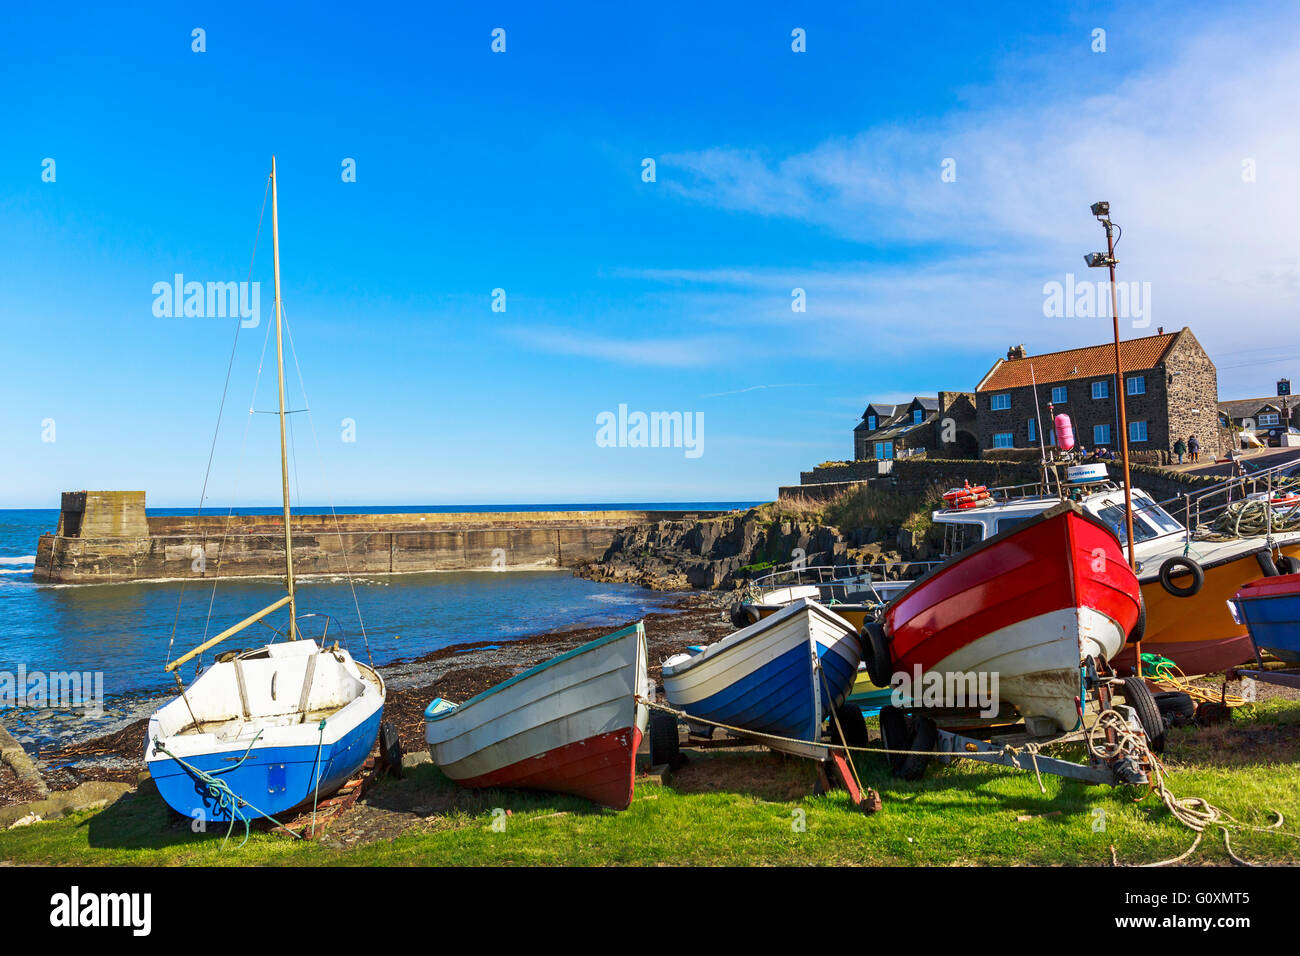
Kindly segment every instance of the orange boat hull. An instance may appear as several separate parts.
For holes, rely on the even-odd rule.
[[[1218,673],[1254,659],[1255,653],[1247,629],[1233,620],[1226,603],[1245,584],[1263,576],[1253,552],[1223,563],[1206,567],[1204,586],[1194,597],[1180,598],[1168,593],[1157,579],[1142,582],[1141,590],[1147,613],[1146,633],[1141,643],[1141,651],[1169,657],[1186,674]],[[1132,672],[1135,665],[1133,649],[1129,645],[1112,662],[1122,673]],[[1300,543],[1283,547],[1283,553],[1300,558]],[[1175,578],[1175,583],[1182,584],[1186,579]]]

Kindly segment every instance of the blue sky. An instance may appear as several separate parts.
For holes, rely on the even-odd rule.
[[[61,489],[144,488],[155,506],[197,503],[236,326],[230,319],[153,315],[155,282],[246,280],[272,152],[279,156],[283,296],[313,416],[295,416],[296,488],[305,504],[768,499],[810,465],[851,455],[851,430],[867,401],[970,388],[1013,342],[1041,351],[1106,340],[1110,320],[1044,317],[1044,283],[1086,274],[1080,257],[1104,241],[1086,206],[1106,197],[1123,228],[1121,278],[1149,283],[1152,326],[1191,326],[1219,364],[1221,398],[1268,394],[1300,353],[1294,322],[1300,285],[1297,16],[1289,7],[1262,5],[1248,18],[1213,5],[1006,5],[917,11],[841,3],[589,5],[231,5],[9,11],[0,49],[7,104],[0,151],[0,408],[0,507],[56,507]],[[214,503],[271,504],[279,496],[274,418],[246,415],[272,307],[269,209],[251,276],[262,284],[262,324],[240,334],[209,495]],[[704,414],[703,451],[597,446],[596,416],[619,408]],[[274,407],[274,377],[267,364],[256,407]],[[792,288],[805,289],[807,312],[791,312]],[[506,30],[506,53],[490,51],[492,29]],[[806,30],[807,52],[791,51],[792,29]],[[343,159],[356,160],[356,183],[341,180]],[[656,182],[642,182],[644,158],[656,159]],[[506,312],[491,311],[494,288],[506,290]],[[206,52],[192,52],[192,29],[205,30]],[[304,406],[291,363],[290,405]],[[55,160],[55,182],[42,182],[44,159]],[[943,160],[955,161],[956,181],[941,180]],[[355,421],[355,442],[343,441],[343,419]]]

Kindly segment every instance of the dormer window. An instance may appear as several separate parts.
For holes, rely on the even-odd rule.
[[[914,424],[920,424],[922,421],[924,413],[923,409],[918,408],[913,410],[912,419]]]
[[[873,414],[869,414],[866,418],[868,430],[875,430],[877,427],[877,416]]]

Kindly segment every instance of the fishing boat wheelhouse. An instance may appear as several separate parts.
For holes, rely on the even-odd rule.
[[[1235,479],[1180,502],[1194,530],[1171,514],[1167,503],[1158,503],[1142,489],[1132,488],[1134,555],[1147,617],[1142,649],[1171,658],[1187,673],[1216,673],[1253,658],[1254,651],[1245,627],[1234,621],[1225,604],[1247,582],[1291,568],[1290,561],[1300,561],[1300,531],[1282,531],[1260,536],[1237,536],[1206,526],[1205,518],[1229,513],[1233,505],[1199,507],[1208,494],[1237,495],[1237,504],[1265,510],[1269,502],[1245,493],[1243,481]],[[1040,483],[991,489],[990,498],[977,508],[943,508],[932,513],[933,521],[944,528],[945,560],[1069,498],[1115,534],[1127,552],[1123,487],[1109,479],[1104,463],[1071,467],[1058,487]],[[1125,648],[1111,663],[1122,671],[1135,668],[1133,648]],[[1274,527],[1287,527],[1284,511]]]

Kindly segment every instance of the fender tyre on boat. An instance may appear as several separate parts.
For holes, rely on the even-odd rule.
[[[758,620],[758,616],[757,612],[742,602],[738,602],[732,605],[730,612],[730,619],[733,625],[738,629],[748,626]]]
[[[1138,595],[1139,609],[1139,614],[1134,626],[1128,635],[1127,642],[1131,644],[1139,642],[1143,639],[1147,622],[1147,613],[1144,600],[1139,589]]]
[[[1300,560],[1294,557],[1287,555],[1282,555],[1277,559],[1276,564],[1281,575],[1300,573]]]
[[[838,708],[830,724],[831,738],[834,743],[857,748],[864,748],[868,746],[869,738],[865,720],[860,709],[853,704],[845,703]],[[840,734],[841,727],[843,731],[843,740]]]
[[[887,750],[910,750],[911,728],[907,718],[899,708],[893,705],[882,706],[879,716],[882,747]],[[890,753],[885,755],[892,775],[896,777],[906,755]]]
[[[647,732],[649,737],[650,761],[652,766],[666,765],[672,770],[677,770],[682,762],[679,744],[679,733],[677,719],[674,715],[660,710],[652,709],[649,715]]]
[[[934,751],[938,738],[937,726],[931,718],[922,716],[915,719],[908,746],[904,749],[924,751]],[[897,778],[910,781],[920,780],[932,758],[929,754],[909,754],[902,757],[900,765],[893,775]]]
[[[1160,567],[1159,576],[1160,582],[1167,592],[1176,597],[1192,597],[1200,591],[1204,583],[1204,570],[1194,559],[1187,557],[1176,557],[1167,558]],[[1179,574],[1190,573],[1192,577],[1192,583],[1184,587],[1179,587],[1173,583],[1172,578]]]
[[[886,637],[882,626],[878,622],[870,621],[864,624],[860,633],[864,661],[869,679],[879,688],[889,688],[892,674],[892,662]]]
[[[1154,753],[1164,753],[1166,741],[1166,726],[1156,702],[1144,681],[1136,677],[1125,677],[1123,683],[1125,701],[1135,710],[1147,737],[1150,748]]]
[[[1264,576],[1277,576],[1279,572],[1276,564],[1269,549],[1264,549],[1255,553],[1257,562]]]

